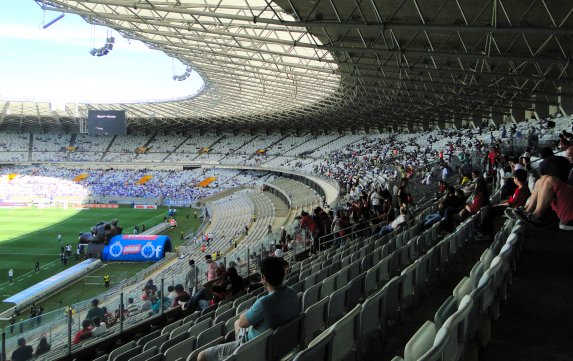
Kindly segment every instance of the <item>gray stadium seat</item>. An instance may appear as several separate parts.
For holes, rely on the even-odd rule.
[[[437,332],[436,328],[432,321],[426,321],[410,339],[406,344],[404,350],[404,361],[417,361],[421,356],[425,354],[430,350],[433,345],[434,340]]]
[[[137,340],[136,344],[141,346],[145,345],[145,343],[152,339],[153,339],[161,335],[161,330],[157,330],[143,336]]]
[[[143,351],[146,351],[152,348],[153,347],[158,347],[158,349],[162,343],[169,339],[169,334],[163,334],[153,339],[148,341],[143,347]]]
[[[302,337],[302,331],[304,319],[304,314],[300,314],[292,320],[280,326],[274,330],[269,340],[269,351],[268,360],[273,361],[277,361],[279,360],[293,350],[301,345]]]
[[[114,361],[116,357],[125,352],[137,347],[135,341],[130,341],[123,345],[116,348],[110,352],[109,357],[109,361]]]
[[[321,299],[327,297],[328,297],[333,293],[336,288],[335,286],[337,274],[333,274],[322,281],[322,285],[321,289],[320,296]]]
[[[458,302],[456,298],[451,294],[442,304],[438,309],[435,314],[434,319],[434,323],[437,329],[443,326],[446,320],[457,311],[458,306]]]
[[[184,340],[189,338],[189,337],[188,333],[183,333],[169,339],[162,343],[159,347],[159,353],[163,354],[166,350]]]
[[[230,308],[225,311],[218,314],[218,316],[216,312],[216,316],[214,320],[214,324],[216,324],[220,322],[225,322],[231,318],[236,315],[236,313],[234,309]]]
[[[145,350],[138,355],[130,358],[128,361],[144,361],[153,356],[158,354],[159,350],[159,346],[153,346],[146,350]]]
[[[226,334],[234,330],[234,325],[235,321],[239,319],[240,315],[234,315],[234,316],[228,319],[225,324],[225,330]]]
[[[357,351],[355,347],[359,337],[359,318],[362,306],[359,304],[350,311],[342,318],[328,328],[333,330],[335,334],[333,342],[332,355],[332,361],[340,361],[345,359],[350,352],[355,352]]]
[[[186,358],[196,347],[196,343],[197,339],[194,337],[190,337],[178,343],[173,345],[163,352],[163,361],[175,361],[180,358],[184,357]]]
[[[236,361],[245,361],[262,360],[266,360],[268,353],[268,340],[271,335],[273,331],[270,329],[268,329],[252,340],[242,344],[235,350],[233,354]]]
[[[445,359],[455,361],[461,360],[462,359],[467,338],[467,330],[468,320],[471,309],[473,306],[473,301],[469,295],[463,298],[457,311],[447,319],[441,329],[445,329],[447,331],[449,338],[449,342],[446,346],[445,351]]]
[[[319,332],[325,328],[326,324],[326,318],[329,300],[329,298],[324,298],[311,306],[308,309],[304,311],[305,317],[304,316],[303,341],[303,346],[309,345],[313,339]]]
[[[205,345],[218,338],[225,336],[225,326],[223,322],[214,325],[200,333],[197,337],[196,347],[200,347]]]
[[[302,299],[302,310],[304,311],[313,304],[317,302],[320,298],[320,293],[322,285],[323,284],[317,284],[306,289],[303,294]]]
[[[346,285],[338,289],[331,294],[328,306],[327,321],[327,325],[332,325],[345,313],[346,309],[346,294],[350,288],[350,283],[346,283]]]
[[[386,298],[386,319],[389,320],[401,321],[402,309],[402,284],[404,281],[404,274],[393,278],[383,287],[387,289]]]
[[[141,346],[137,346],[120,354],[116,356],[113,360],[114,361],[127,361],[133,357],[141,353],[142,348]],[[109,361],[112,361],[111,357],[111,353],[110,356]]]
[[[252,297],[242,302],[236,306],[236,313],[239,314],[247,310],[253,305],[256,300],[256,297]]]
[[[197,361],[198,354],[202,351],[210,347],[223,343],[224,339],[223,337],[220,337],[216,339],[201,347],[199,347],[194,350],[190,353],[186,359],[186,361]]]
[[[162,336],[164,334],[170,334],[173,330],[182,325],[182,320],[178,320],[169,324],[164,327],[163,328],[161,332]]]
[[[198,322],[194,325],[192,326],[188,329],[188,333],[189,337],[196,337],[202,332],[208,329],[212,325],[212,321],[211,319],[207,319],[200,322]]]

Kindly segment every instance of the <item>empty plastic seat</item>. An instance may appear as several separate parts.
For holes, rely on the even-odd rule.
[[[329,328],[334,331],[335,336],[334,336],[332,352],[332,360],[337,361],[344,360],[350,352],[356,352],[355,345],[359,338],[359,319],[362,307],[359,303],[357,306],[350,311],[343,317]]]
[[[406,344],[404,350],[404,361],[417,361],[423,355],[430,350],[433,345],[437,330],[433,322],[431,321],[426,321],[410,339]]]
[[[272,335],[269,340],[269,351],[268,360],[274,361],[279,360],[293,350],[301,345],[302,341],[302,331],[304,319],[304,314],[300,314],[292,320],[280,326],[274,330]]]
[[[326,320],[329,298],[324,298],[313,305],[311,305],[308,309],[304,311],[303,344],[303,346],[309,345],[315,336],[326,327]]]
[[[326,361],[331,360],[332,356],[332,350],[335,333],[333,330],[329,330],[322,333],[311,342],[306,349],[298,353],[292,361]]]
[[[125,352],[131,350],[135,348],[141,349],[141,347],[136,345],[136,341],[130,341],[123,345],[112,350],[109,355],[109,361],[113,361],[116,357]]]
[[[317,284],[317,285],[312,286],[304,291],[302,298],[302,310],[304,311],[309,308],[312,304],[316,303],[320,298],[320,293],[322,285],[321,284]]]
[[[456,312],[446,320],[441,329],[445,329],[447,331],[449,338],[449,343],[445,346],[444,356],[446,360],[458,361],[462,359],[467,338],[467,328],[469,315],[474,303],[469,295],[463,298]]]
[[[181,358],[186,358],[196,347],[196,337],[190,337],[175,344],[163,352],[163,361],[175,361]]]
[[[153,346],[137,355],[137,356],[130,357],[128,361],[144,361],[153,356],[158,354],[159,350],[159,347],[155,346]]]
[[[213,323],[216,324],[220,322],[225,322],[232,318],[232,317],[236,315],[235,309],[230,308],[230,309],[218,314],[218,316],[216,312],[216,316]]]

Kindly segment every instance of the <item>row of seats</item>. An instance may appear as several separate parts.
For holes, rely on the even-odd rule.
[[[469,276],[464,277],[454,289],[452,293],[440,307],[436,313],[433,321],[427,320],[407,343],[404,349],[404,358],[397,356],[392,361],[429,361],[477,359],[479,349],[487,346],[491,337],[491,325],[500,315],[501,305],[507,300],[508,290],[520,251],[523,247],[525,227],[520,224],[514,226],[514,221],[508,220],[500,231],[496,235],[495,240],[490,248],[486,249],[471,270]]]

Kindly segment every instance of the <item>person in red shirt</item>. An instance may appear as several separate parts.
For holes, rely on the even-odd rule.
[[[77,344],[84,340],[85,340],[92,337],[92,331],[91,322],[87,319],[82,322],[82,329],[76,333],[75,338],[74,336],[73,344]]]
[[[493,216],[501,216],[508,207],[513,208],[517,208],[525,205],[527,200],[531,194],[527,185],[527,171],[523,169],[516,169],[513,174],[513,180],[517,186],[512,196],[511,196],[504,202],[497,204],[493,206]]]

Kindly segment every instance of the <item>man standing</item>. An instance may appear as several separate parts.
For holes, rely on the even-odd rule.
[[[282,259],[274,257],[269,257],[262,260],[260,264],[260,271],[263,286],[268,290],[269,294],[260,298],[245,312],[241,314],[238,320],[234,323],[236,341],[218,345],[208,348],[198,354],[198,361],[210,361],[223,360],[234,352],[241,344],[252,340],[268,329],[275,329],[296,317],[299,311],[299,304],[296,292],[289,287],[282,285],[285,273]]]
[[[14,272],[13,269],[10,269],[8,272],[9,282],[12,283],[13,281]]]
[[[103,277],[105,288],[109,288],[110,284],[110,276],[107,274],[103,276]]]
[[[61,234],[58,234],[57,238],[59,243],[61,244],[62,242],[62,238]]]
[[[38,260],[35,262],[35,272],[39,272],[40,270],[40,264]]]
[[[87,319],[90,323],[94,321],[92,321],[95,317],[99,317],[101,319],[99,320],[104,319],[104,313],[103,309],[98,307],[99,303],[99,299],[93,299],[91,303],[92,307],[88,312],[86,316],[86,321]]]
[[[186,287],[192,296],[195,292],[197,273],[197,267],[193,259],[189,260],[189,265],[190,269],[188,271],[186,275],[185,282]]]

